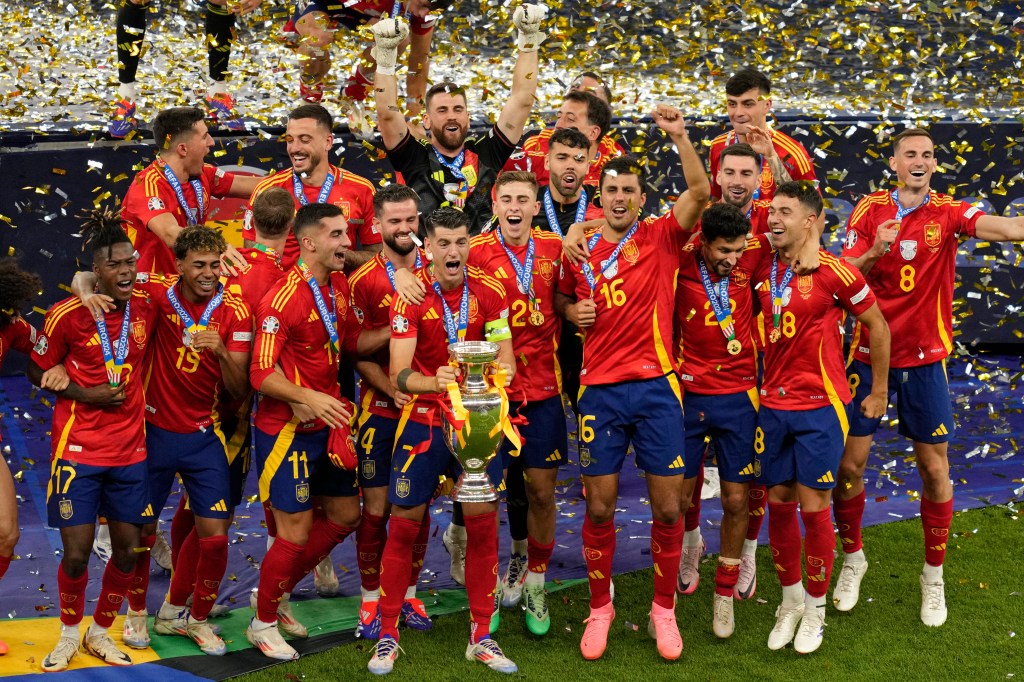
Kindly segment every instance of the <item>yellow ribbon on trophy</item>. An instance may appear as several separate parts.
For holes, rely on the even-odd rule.
[[[492,385],[487,391],[498,393],[502,399],[499,419],[488,436],[493,437],[502,431],[512,445],[511,456],[519,456],[522,445],[521,437],[509,418],[509,401],[505,387],[508,382],[508,373],[505,368],[495,365],[496,368],[492,376]],[[450,381],[447,385],[448,396],[451,402],[454,421],[453,425],[457,436],[460,447],[464,446],[466,438],[469,434],[471,427],[468,419],[469,413],[462,403],[458,384]]]

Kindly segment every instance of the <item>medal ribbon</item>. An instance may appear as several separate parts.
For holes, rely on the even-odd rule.
[[[127,357],[129,345],[128,340],[129,330],[131,325],[130,318],[130,299],[125,305],[116,351],[112,349],[110,340],[104,316],[95,320],[106,371],[108,383],[112,388],[120,385],[121,369]]]
[[[282,257],[283,256],[274,249],[263,244],[257,242],[253,244],[253,248],[263,253],[272,258],[274,258],[279,265]]]
[[[335,182],[335,176],[332,170],[326,177],[320,189],[317,199],[317,203],[326,203]],[[293,194],[302,206],[308,205],[309,202],[305,195],[302,183],[297,173],[293,170],[292,172],[293,178]]]
[[[464,275],[463,290],[459,310],[459,317],[457,321],[453,317],[451,310],[443,296],[441,288],[435,278],[432,282],[432,287],[440,300],[443,311],[443,321],[449,344],[455,343],[465,338],[469,315],[469,296],[468,271],[464,266]]]
[[[783,297],[783,293],[790,282],[794,274],[791,268],[787,266],[781,284],[777,284],[777,280],[779,261],[778,252],[774,252],[772,260],[769,283],[772,302],[773,328],[780,329],[781,312]]]
[[[553,199],[549,187],[547,187],[543,197],[543,204],[549,226],[553,232],[563,239],[564,237],[554,206]],[[581,193],[577,206],[574,223],[580,223],[585,219],[588,202],[588,196],[584,188]]]
[[[926,195],[923,201],[916,206],[908,208],[902,205],[898,197],[898,190],[894,189],[891,193],[891,197],[897,208],[896,219],[897,221],[901,221],[905,217],[918,209],[923,207],[930,202],[930,193]]]
[[[401,4],[400,0],[395,0],[391,14],[391,18],[397,18],[401,10]],[[411,9],[407,7],[406,11],[404,16],[407,21],[411,15]]]
[[[303,277],[311,289],[317,310],[330,339],[330,349],[336,356],[340,354],[340,347],[336,313],[329,310],[323,297],[319,286],[308,267],[300,258],[297,264]],[[332,284],[328,275],[328,285],[333,309],[335,305],[335,296]]]
[[[432,145],[431,147],[437,160],[441,165],[449,170],[457,180],[466,182],[466,178],[462,170],[465,159],[465,148],[461,151],[454,161],[448,162]]]
[[[702,257],[698,257],[697,261],[703,286],[716,318],[723,334],[728,341],[735,340],[735,332],[734,323],[729,302],[729,277],[725,276],[720,279],[717,293],[712,282],[706,265]]]
[[[164,164],[164,174],[175,194],[179,205],[185,213],[189,225],[195,225],[203,223],[205,216],[205,209],[202,183],[199,179],[193,178],[189,180],[196,196],[197,208],[193,209],[189,207],[185,198],[182,186],[174,173],[169,166]]]
[[[172,307],[182,322],[190,338],[197,332],[203,331],[207,328],[213,313],[221,304],[223,300],[223,284],[218,284],[217,292],[211,299],[204,310],[198,323],[195,322],[176,295],[173,286],[167,289],[166,295]]]
[[[597,281],[609,269],[615,264],[622,248],[631,238],[638,228],[639,220],[637,220],[622,239],[616,246],[598,275],[595,277],[592,267],[588,261],[583,262],[581,268],[587,280],[592,292],[596,289]],[[600,238],[602,232],[598,231],[590,238],[588,245],[588,250],[592,250]]]
[[[387,258],[382,256],[384,263],[387,275],[393,291],[396,291],[395,278],[395,269],[392,263]],[[422,267],[422,263],[419,250],[417,248],[416,253],[415,268],[418,269]]]
[[[537,300],[532,287],[534,256],[535,256],[535,243],[531,235],[528,239],[528,243],[524,264],[520,264],[516,256],[506,245],[501,230],[496,231],[498,240],[501,244],[509,259],[515,271],[520,290],[524,292],[529,298],[532,304],[536,304]]]

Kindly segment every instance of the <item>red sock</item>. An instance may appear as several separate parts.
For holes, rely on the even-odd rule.
[[[357,101],[362,101],[366,99],[369,90],[368,86],[373,86],[373,81],[367,79],[358,66],[350,77],[348,85],[343,90],[344,95],[350,99]]]
[[[398,638],[398,621],[408,584],[409,572],[413,545],[419,533],[420,522],[408,519],[392,516],[389,523],[389,532],[381,560],[380,587],[381,597],[379,603],[382,629],[380,635]]]
[[[170,604],[181,607],[185,605],[189,597],[193,592],[196,581],[197,566],[200,556],[200,542],[197,534],[193,529],[184,540],[179,550],[178,558],[174,565],[168,593],[167,600]]]
[[[277,535],[276,530],[276,523],[270,502],[268,501],[262,503],[265,515],[265,521],[268,537],[272,538],[276,538]]]
[[[0,578],[1,580],[8,569],[11,561],[11,557],[4,556],[0,555]]]
[[[193,618],[197,620],[202,620],[206,619],[217,599],[220,585],[226,570],[228,555],[228,538],[225,534],[198,539],[199,560],[196,566],[195,591],[191,611]]]
[[[866,492],[862,490],[859,495],[847,500],[835,498],[833,502],[835,519],[843,551],[847,553],[852,553],[862,549],[862,541],[861,526],[866,500]]]
[[[769,518],[769,542],[780,584],[786,586],[800,583],[802,579],[801,560],[801,537],[799,523],[797,517],[797,502],[778,503],[768,502]]]
[[[701,494],[703,483],[705,479],[703,466],[701,466],[696,479],[689,507],[686,512],[685,516],[684,527],[687,532],[692,531],[698,528],[700,523],[701,504],[702,504]]]
[[[748,527],[746,539],[753,541],[757,540],[759,535],[764,518],[767,501],[767,490],[766,486],[755,484],[751,484],[748,493]]]
[[[654,520],[651,532],[651,551],[654,568],[654,603],[664,608],[674,608],[676,580],[680,559],[683,537],[682,519],[677,519],[675,523],[669,524]]]
[[[102,579],[100,595],[95,608],[93,619],[95,623],[101,627],[109,628],[119,613],[126,592],[133,581],[133,574],[123,572],[117,568],[112,560],[107,563]],[[145,608],[144,595],[142,608]]]
[[[182,494],[178,506],[172,519],[170,530],[170,545],[172,560],[172,568],[177,571],[177,560],[183,544],[195,526],[195,517],[192,511],[188,507],[188,497]]]
[[[261,565],[260,572],[257,606],[257,616],[260,621],[267,623],[276,622],[277,618],[277,609],[286,586],[291,580],[295,565],[303,552],[303,547],[278,537],[268,551]]]
[[[582,532],[583,551],[587,569],[591,595],[590,608],[595,609],[605,606],[611,601],[610,587],[611,581],[612,564],[616,543],[615,529],[613,520],[600,524],[593,523],[588,516],[584,517]]]
[[[79,578],[73,579],[67,576],[61,563],[59,565],[57,579],[61,611],[60,620],[64,625],[73,626],[81,622],[84,614],[85,602],[85,592],[88,581],[88,572],[87,568]]]
[[[380,583],[380,567],[382,550],[387,540],[387,520],[383,517],[370,514],[364,508],[360,524],[356,530],[357,559],[360,572],[361,587],[365,590],[370,591],[379,589]]]
[[[353,532],[355,528],[339,525],[332,522],[324,516],[315,516],[307,543],[304,548],[301,556],[294,566],[293,581],[285,591],[290,592],[294,585],[307,575],[339,544]]]
[[[932,566],[943,566],[946,550],[946,545],[953,513],[953,503],[952,498],[945,502],[934,502],[922,496],[920,508],[925,541],[925,558],[927,563]]]
[[[535,573],[546,573],[548,565],[553,552],[554,540],[546,544],[541,544],[532,537],[528,537],[528,571]]]
[[[417,583],[423,566],[429,540],[430,522],[429,514],[425,512],[419,528],[419,531],[412,548],[410,581],[409,585],[414,587]]]
[[[731,597],[738,581],[740,566],[739,564],[726,564],[719,560],[717,565],[715,577],[715,590],[718,595]]]
[[[835,534],[829,509],[814,512],[800,511],[805,530],[805,567],[807,574],[807,594],[815,598],[825,597],[829,585],[834,561],[835,541]]]
[[[474,644],[489,635],[489,627],[494,608],[494,593],[497,583],[498,568],[497,511],[481,514],[464,516],[467,538],[465,575],[466,579],[466,590],[471,612],[471,640]]]
[[[141,611],[146,609],[146,597],[149,583],[152,549],[156,540],[156,535],[141,536],[141,543],[150,551],[139,552],[136,557],[136,562],[127,591],[129,606],[132,610]]]

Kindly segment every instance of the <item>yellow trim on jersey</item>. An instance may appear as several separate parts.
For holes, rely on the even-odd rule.
[[[47,484],[46,501],[48,503],[51,498],[53,491],[53,484],[57,466],[58,456],[55,455],[51,457],[50,475]]]
[[[250,420],[246,418],[237,420],[237,424],[235,430],[225,442],[225,448],[228,464],[231,465],[240,455],[243,456],[248,449],[247,445],[250,428]],[[218,432],[222,433],[222,423],[217,428]]]
[[[283,426],[275,441],[274,446],[268,457],[259,480],[259,490],[261,502],[270,501],[270,494],[271,482],[289,452],[294,439],[298,419],[294,418]]]
[[[839,398],[834,386],[827,375],[823,358],[824,337],[819,344],[819,365],[821,369],[821,374],[825,391],[830,403],[835,410],[842,430],[844,445],[849,431],[849,424],[844,403]]]
[[[944,311],[941,292],[937,297],[938,309],[938,330],[941,342],[947,353],[951,353],[953,349],[953,346],[949,337],[947,334],[943,324],[943,311]]]
[[[56,325],[65,315],[82,306],[81,302],[76,296],[68,300],[53,307],[50,311],[45,320],[43,333],[48,336],[51,336]]]
[[[746,393],[755,411],[759,411],[759,394],[756,386],[747,390]]]
[[[655,305],[652,316],[653,323],[653,334],[655,350],[660,363],[662,372],[666,374],[670,373],[674,373],[674,366],[670,354],[664,341],[661,337],[659,329],[657,303]],[[678,269],[673,276],[674,281],[678,273]]]
[[[374,389],[370,387],[367,381],[368,389],[362,393],[360,404],[360,410],[356,424],[356,433],[361,433],[363,427],[369,419],[371,415],[369,408],[373,398]]]
[[[298,276],[293,272],[288,275],[287,280],[272,300],[271,307],[276,310],[280,311],[284,311],[284,306],[291,298],[297,290],[298,282]]]
[[[856,351],[859,346],[862,335],[862,325],[859,320],[855,321],[848,355],[846,363],[846,367],[849,368],[854,360]]]
[[[860,220],[863,216],[873,205],[886,204],[892,203],[889,193],[885,191],[880,191],[866,196],[856,205],[848,221],[848,225],[852,225]]]
[[[668,383],[679,403],[680,409],[682,409],[682,390],[678,375],[673,370],[666,375]]]
[[[399,420],[395,435],[392,452],[392,457],[394,457],[397,444],[407,424],[410,420],[412,412],[414,408],[418,396],[414,396],[403,408]]]
[[[67,444],[71,429],[75,420],[75,413],[78,401],[71,400],[71,404],[69,418],[59,438],[53,454],[54,457],[61,457]]]
[[[827,265],[840,279],[845,286],[850,286],[857,278],[844,261],[832,255],[822,252],[820,255],[820,261],[822,265]]]
[[[796,162],[797,168],[801,173],[808,173],[811,169],[811,164],[806,151],[796,140],[783,133],[776,131],[772,138],[772,143],[785,149]]]

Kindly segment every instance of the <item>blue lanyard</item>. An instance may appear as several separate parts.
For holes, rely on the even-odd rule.
[[[596,278],[589,261],[584,261],[581,268],[587,280],[592,292],[596,289],[597,279],[610,269],[616,262],[621,250],[634,234],[638,228],[639,220],[637,220],[622,239],[616,246],[612,253],[607,260]],[[600,238],[602,232],[598,231],[590,238],[588,245],[588,250],[592,250]]]
[[[454,161],[448,162],[432,145],[431,148],[437,160],[441,165],[449,170],[455,178],[461,181],[467,181],[462,169],[465,158],[465,148],[461,151]]]
[[[391,285],[392,290],[396,292],[395,277],[395,270],[393,265],[387,258],[382,255],[383,260],[387,276]],[[422,264],[420,253],[418,248],[416,252],[415,268],[417,269],[421,268]]]
[[[130,299],[125,305],[116,351],[111,348],[111,344],[104,316],[95,320],[109,385],[114,388],[120,384],[121,370],[127,357],[129,346],[128,335],[131,324],[130,319]]]
[[[780,330],[781,311],[783,299],[783,294],[790,282],[794,274],[791,267],[787,267],[781,283],[777,285],[777,280],[779,261],[779,257],[778,252],[774,252],[772,260],[769,283],[772,302],[773,330]]]
[[[395,0],[391,14],[391,18],[397,18],[401,10],[401,4],[400,0]],[[408,20],[411,15],[411,9],[407,7],[404,17]]]
[[[760,160],[761,170],[758,182],[758,186],[755,190],[752,196],[752,201],[755,201],[759,199],[761,194],[760,179],[764,174],[766,162],[764,157],[759,154],[758,156]],[[733,131],[726,146],[739,143],[738,135]],[[746,217],[750,217],[750,211]],[[775,181],[773,175],[773,183]]]
[[[543,197],[543,203],[549,226],[553,232],[559,236],[564,238],[557,215],[555,211],[552,195],[548,186]],[[581,223],[585,219],[588,202],[588,196],[585,189],[581,191],[581,195],[577,204],[575,219],[574,223]]]
[[[333,172],[329,172],[323,183],[317,198],[317,203],[327,203],[332,188],[335,181],[335,177]],[[303,186],[297,173],[293,169],[293,194],[302,206],[308,205],[308,200],[305,195]]]
[[[193,209],[187,204],[181,184],[174,173],[169,166],[164,164],[164,174],[172,189],[176,195],[179,205],[185,213],[188,225],[195,225],[203,223],[205,215],[204,197],[202,184],[199,179],[194,178],[189,180],[196,196],[197,208]]]
[[[508,257],[515,271],[518,286],[521,293],[528,296],[531,301],[535,301],[536,297],[533,292],[532,285],[534,257],[535,255],[535,243],[531,235],[528,239],[528,243],[525,257],[525,261],[521,266],[516,256],[506,245],[502,234],[500,228],[497,231],[497,237]]]
[[[731,313],[731,307],[729,303],[729,279],[728,275],[720,279],[717,293],[712,282],[706,265],[702,257],[698,256],[697,261],[702,283],[707,296],[719,325],[725,338],[730,341],[735,338],[734,322]]]
[[[897,208],[896,220],[900,221],[908,215],[920,208],[922,208],[930,202],[930,192],[927,194],[922,202],[916,206],[912,207],[904,207],[901,203],[898,197],[898,190],[894,189],[891,193],[891,197]]]
[[[458,321],[455,320],[436,279],[432,281],[433,288],[442,305],[443,311],[443,322],[449,344],[455,343],[465,338],[469,315],[469,291],[468,270],[464,267],[463,291],[460,304]]]
[[[337,327],[337,316],[328,308],[320,290],[319,286],[306,264],[300,258],[297,263],[301,273],[312,291],[316,307],[330,340],[330,348],[336,357],[340,352],[339,335]],[[328,274],[328,286],[333,308],[336,301],[332,283]]]
[[[207,328],[214,312],[221,304],[223,300],[223,284],[219,284],[217,292],[208,303],[202,314],[198,324],[194,320],[182,304],[176,295],[174,286],[168,288],[166,294],[169,301],[185,328],[184,340],[186,345],[190,345],[192,335]]]

